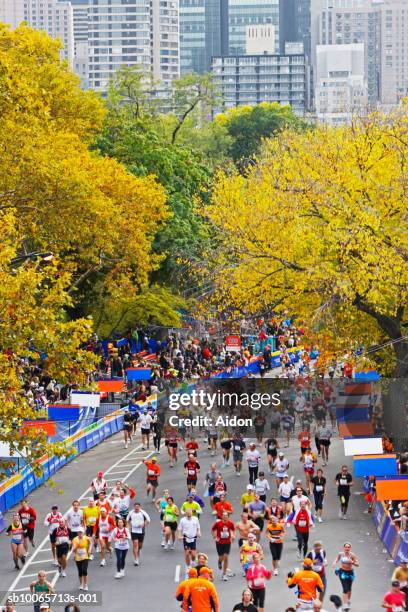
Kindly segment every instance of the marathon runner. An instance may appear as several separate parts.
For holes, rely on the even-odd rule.
[[[260,532],[259,526],[254,523],[252,519],[250,519],[247,512],[242,512],[240,521],[236,522],[235,526],[239,536],[238,543],[240,549],[244,542],[244,541],[248,539],[248,535],[252,532],[255,535]]]
[[[79,528],[83,525],[83,512],[80,507],[80,503],[78,500],[74,500],[71,508],[68,512],[66,516],[66,521],[69,532],[69,536],[71,541],[78,535]]]
[[[69,532],[65,519],[61,519],[55,531],[56,539],[56,551],[58,563],[59,576],[66,577],[67,557],[69,550],[70,545]]]
[[[37,575],[37,579],[29,585],[30,593],[33,595],[37,595],[38,599],[41,600],[41,594],[45,595],[54,593],[54,589],[51,583],[46,580],[46,574],[44,570],[40,570]],[[34,602],[34,612],[39,612],[41,604],[40,602]]]
[[[24,564],[26,560],[26,551],[24,543],[24,538],[25,530],[22,524],[19,513],[14,513],[11,525],[7,528],[6,532],[7,536],[11,536],[11,546],[12,556],[15,567],[18,571],[20,569],[18,561],[21,560],[22,564]]]
[[[164,535],[165,537],[164,550],[171,548],[173,551],[175,547],[175,537],[177,529],[178,524],[179,511],[178,507],[174,503],[173,497],[169,496],[167,500],[167,503],[163,510]]]
[[[266,503],[260,499],[259,494],[255,492],[254,496],[254,500],[248,505],[248,511],[250,517],[256,525],[258,525],[260,531],[257,535],[258,542],[264,527],[264,522],[266,511]]]
[[[350,606],[352,590],[352,586],[355,576],[354,567],[359,567],[359,561],[357,556],[352,551],[352,544],[349,542],[345,542],[343,546],[343,551],[338,553],[338,554],[332,565],[333,569],[337,564],[341,565],[334,571],[339,578],[343,589],[343,609],[348,610]]]
[[[332,432],[330,428],[326,425],[326,421],[323,421],[322,425],[319,431],[320,452],[322,457],[322,463],[323,467],[327,466],[329,459],[329,449],[331,442]]]
[[[275,473],[276,481],[276,487],[279,489],[280,484],[284,481],[285,476],[288,476],[289,462],[282,451],[280,451],[277,458],[273,464],[273,469]]]
[[[275,515],[270,516],[266,530],[266,536],[269,541],[269,546],[272,558],[272,566],[274,571],[274,575],[277,576],[279,572],[278,570],[279,566],[279,562],[281,559],[283,548],[283,544],[285,532],[284,525]]]
[[[249,448],[246,452],[245,457],[248,465],[249,475],[249,482],[253,485],[258,476],[259,465],[261,457],[259,452],[256,448],[256,443],[250,443]]]
[[[186,501],[183,503],[180,509],[182,515],[185,515],[187,512],[187,510],[191,510],[193,516],[197,517],[198,518],[202,513],[202,508],[198,502],[194,500],[194,495],[192,491],[192,489],[188,494]]]
[[[327,586],[327,580],[325,568],[326,568],[328,564],[327,557],[325,550],[323,549],[323,545],[321,541],[316,541],[313,545],[313,549],[307,554],[307,558],[311,559],[313,563],[312,568],[316,573],[318,573],[322,581],[324,587],[323,591],[319,595],[320,601],[324,602],[323,601],[325,593]]]
[[[315,517],[317,517],[318,522],[322,524],[322,516],[324,500],[326,493],[326,479],[323,475],[323,471],[319,468],[316,475],[311,479],[311,483],[313,486],[313,492],[315,508]]]
[[[125,566],[126,558],[130,545],[129,543],[131,538],[129,530],[125,527],[125,522],[122,518],[118,518],[116,526],[111,535],[112,541],[114,545],[117,564],[117,571],[114,577],[118,579],[125,577]]]
[[[100,514],[100,509],[95,503],[93,497],[88,499],[88,505],[82,508],[83,516],[83,520],[85,528],[85,534],[89,540],[91,544],[89,552],[89,559],[93,560],[94,557],[92,553],[94,544],[95,532],[95,527]]]
[[[106,481],[103,477],[103,472],[99,471],[96,478],[92,480],[91,487],[95,501],[99,499],[99,493],[103,492],[104,494],[105,492],[106,495],[108,486]]]
[[[267,569],[261,562],[261,558],[259,553],[253,553],[253,562],[249,567],[246,573],[246,578],[254,599],[254,605],[258,608],[258,612],[264,612],[265,597],[266,589],[265,580],[270,580],[272,574],[271,570]]]
[[[183,541],[183,545],[185,557],[186,571],[186,577],[188,573],[188,569],[192,566],[195,561],[197,552],[197,541],[201,536],[200,524],[197,516],[193,516],[193,512],[191,508],[187,508],[185,515],[181,519],[178,528],[179,540]]]
[[[101,558],[100,565],[102,567],[106,565],[106,552],[109,552],[112,557],[111,540],[112,533],[116,525],[113,517],[109,515],[105,507],[101,507],[99,516],[96,523],[95,528],[95,537],[99,543],[100,549],[100,554]]]
[[[266,449],[267,453],[267,457],[269,468],[269,474],[273,475],[273,466],[277,456],[279,444],[276,438],[268,438],[264,445]]]
[[[247,538],[240,547],[240,559],[243,570],[243,576],[246,577],[246,572],[253,561],[253,554],[257,552],[260,556],[261,559],[263,559],[263,551],[261,546],[256,540],[256,536],[254,532],[249,532]]]
[[[72,550],[77,567],[79,579],[79,590],[83,590],[88,591],[88,564],[92,547],[92,540],[84,534],[84,528],[80,527],[78,530],[78,535],[72,540]]]
[[[303,562],[303,569],[295,572],[289,572],[287,582],[289,588],[297,588],[297,609],[314,611],[314,602],[317,598],[317,593],[323,592],[324,586],[320,577],[317,573],[312,570],[313,563],[310,558],[305,558]]]
[[[56,556],[56,540],[55,531],[60,521],[63,517],[61,513],[58,510],[58,505],[53,505],[51,509],[51,513],[47,515],[44,521],[44,526],[48,527],[49,538],[50,540],[54,566],[58,566],[58,562]]]
[[[243,589],[241,602],[235,605],[232,612],[258,612],[258,608],[253,604],[253,596],[252,592],[249,588]]]
[[[340,472],[336,475],[335,479],[335,483],[338,487],[338,491],[337,493],[340,500],[339,518],[346,520],[346,514],[347,514],[350,496],[350,490],[354,483],[351,475],[348,471],[348,467],[345,465],[343,465]]]
[[[185,450],[187,451],[187,455],[194,454],[197,458],[199,446],[193,435],[189,435],[189,441],[187,442],[185,446]]]
[[[282,505],[283,512],[287,515],[291,510],[292,505],[291,504],[292,494],[294,490],[293,484],[289,479],[288,473],[283,477],[283,481],[279,485],[278,489],[279,495],[279,500]]]
[[[133,421],[133,417],[131,413],[128,408],[126,408],[123,417],[124,444],[126,450],[128,448],[128,444],[131,443],[132,439]]]
[[[214,503],[212,515],[217,515],[218,519],[221,519],[224,512],[226,512],[228,515],[233,514],[234,510],[231,504],[226,500],[226,496],[225,494],[221,494],[219,500],[215,504]]]
[[[186,476],[187,482],[187,487],[189,491],[196,487],[197,481],[200,471],[200,466],[195,455],[193,454],[189,454],[188,459],[184,464],[184,471]]]
[[[141,427],[142,445],[142,450],[149,449],[150,443],[150,436],[153,419],[152,415],[148,413],[147,409],[145,408],[138,418],[138,424],[139,422]]]
[[[163,547],[165,544],[165,537],[164,514],[164,510],[167,505],[168,498],[170,497],[170,493],[168,489],[163,490],[163,496],[155,502],[155,505],[160,517],[160,522],[162,530],[162,535],[161,546]]]
[[[236,432],[234,436],[232,441],[233,455],[233,460],[236,476],[240,476],[242,468],[243,455],[243,451],[246,449],[246,445],[244,441],[240,432]]]
[[[178,433],[173,427],[166,435],[165,443],[168,449],[169,459],[170,463],[170,467],[174,467],[174,463],[177,462],[178,438]]]
[[[149,497],[150,492],[152,496],[152,502],[154,502],[156,497],[156,493],[158,485],[158,478],[160,474],[160,467],[157,463],[157,457],[153,456],[150,461],[146,458],[143,462],[147,469],[146,482],[146,496]]]
[[[306,448],[304,452],[303,457],[303,467],[305,475],[306,483],[306,487],[309,494],[312,494],[312,489],[311,480],[314,475],[314,467],[317,462],[317,458],[310,448]]]
[[[222,450],[223,460],[222,468],[229,466],[230,462],[230,453],[232,445],[232,439],[230,433],[226,430],[224,430],[221,435],[220,440],[220,445]]]
[[[128,513],[130,509],[131,501],[135,496],[135,490],[127,484],[123,484],[119,494],[119,497],[114,499],[112,505],[112,509],[117,519],[122,518],[126,523]]]
[[[255,494],[259,495],[261,501],[266,502],[267,494],[268,491],[270,491],[270,487],[269,483],[265,477],[265,472],[261,471],[260,470],[258,478],[255,480],[254,484],[254,488]]]
[[[216,543],[216,548],[218,556],[218,566],[221,571],[222,569],[222,580],[227,581],[229,577],[234,576],[234,573],[229,569],[228,564],[229,556],[232,542],[235,538],[235,526],[228,516],[228,512],[224,511],[221,519],[219,519],[212,525],[211,533]]]
[[[404,612],[406,608],[405,605],[405,593],[401,590],[399,581],[393,580],[391,583],[391,589],[385,595],[382,603],[382,607],[386,609],[386,612]]]
[[[252,484],[248,484],[246,488],[246,490],[242,495],[240,501],[241,506],[244,511],[248,509],[249,505],[255,498],[254,492],[254,488]]]
[[[21,523],[24,528],[24,544],[26,552],[26,556],[28,556],[29,541],[34,548],[35,546],[34,538],[35,524],[37,517],[35,509],[29,505],[28,501],[25,498],[21,503],[21,507],[19,508],[18,513],[20,516]]]

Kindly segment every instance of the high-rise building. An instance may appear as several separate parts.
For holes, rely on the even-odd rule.
[[[166,85],[179,76],[179,0],[90,0],[89,13],[89,86],[102,93],[106,92],[109,80],[120,67],[137,65],[156,81]]]
[[[325,45],[362,43],[364,47],[364,53],[365,69],[368,87],[369,102],[372,107],[376,105],[379,98],[381,39],[380,17],[381,5],[377,0],[327,0],[326,5],[321,12],[319,18],[319,44]]]
[[[53,38],[60,39],[63,45],[61,52],[61,57],[67,61],[71,67],[73,66],[74,50],[73,13],[72,5],[69,1],[45,0],[0,0],[0,20],[14,28],[24,21],[28,23],[33,29],[44,31]]]
[[[275,30],[274,25],[271,24],[267,25],[247,26],[246,35],[246,55],[273,54],[275,50]]]
[[[206,72],[205,33],[205,0],[180,0],[179,14],[180,46],[180,70],[182,74],[193,72],[200,74]]]
[[[276,38],[275,43],[275,52],[279,53],[279,0],[229,0],[229,55],[245,55],[246,31],[247,26],[272,24],[274,26]]]
[[[213,55],[228,55],[228,0],[180,0],[180,69],[182,73],[194,72],[201,74],[211,70],[211,63]]]
[[[88,41],[89,35],[88,20],[89,0],[70,0],[73,8],[74,47],[74,71],[77,73],[81,80],[81,87],[86,90],[89,86],[89,46]]]
[[[354,113],[366,112],[368,101],[368,92],[365,69],[364,44],[348,44],[318,45],[316,50],[315,101],[317,119],[335,126],[349,122]]]
[[[254,105],[264,102],[275,102],[285,105],[290,105],[296,114],[301,115],[305,114],[307,95],[306,97],[307,82],[306,59],[304,54],[298,55],[259,54],[255,55],[213,57],[213,64],[214,83],[223,100],[223,107],[219,111],[243,105]]]
[[[381,21],[381,57],[380,80],[380,102],[385,106],[398,104],[403,98],[408,96],[408,4],[407,0],[385,0],[381,5],[380,17]]]
[[[310,58],[311,48],[311,0],[280,0],[279,5],[279,32],[280,52],[284,53],[286,43],[293,42],[302,42],[305,54]]]

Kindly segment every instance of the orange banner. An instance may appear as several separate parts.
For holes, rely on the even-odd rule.
[[[374,435],[374,431],[373,426],[370,422],[362,422],[360,423],[338,423],[340,437],[368,436]]]
[[[123,380],[102,380],[98,381],[98,390],[101,392],[121,392],[125,390],[125,385]]]
[[[22,426],[21,431],[22,435],[26,434],[29,431],[33,430],[42,431],[48,436],[56,436],[56,425],[55,421],[26,421]]]
[[[408,500],[408,479],[399,478],[397,479],[387,479],[383,480],[377,479],[376,484],[376,497],[378,501],[393,500]]]

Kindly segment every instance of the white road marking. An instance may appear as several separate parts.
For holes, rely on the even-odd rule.
[[[180,580],[180,574],[181,566],[179,565],[177,565],[175,569],[175,575],[174,579],[175,583],[178,583]]]
[[[26,573],[30,565],[34,563],[35,558],[41,553],[47,551],[51,551],[51,548],[46,547],[49,542],[49,536],[46,536],[33,553],[31,557],[29,557],[23,567],[20,571],[3,597],[2,603],[4,603],[7,598],[7,593],[10,592],[22,590],[27,590],[27,588],[21,589],[16,588],[20,580],[33,575]],[[135,454],[141,448],[141,444],[132,449],[125,455],[109,467],[104,473],[106,475],[110,474],[112,470],[118,466],[125,460],[131,461],[128,458]],[[50,582],[54,587],[59,577],[59,573],[57,569],[46,572],[55,574],[53,578]],[[138,462],[136,465],[132,464],[132,468],[123,480],[126,481],[129,477],[143,462]],[[92,492],[91,487],[88,487],[79,498],[80,501],[88,497],[90,492]],[[153,456],[154,450],[147,455],[147,457]],[[65,517],[69,511],[69,509],[65,512],[64,517]],[[109,479],[112,481],[116,481],[118,479]],[[45,563],[49,560],[44,560],[43,563]],[[69,558],[71,553],[69,553],[68,558]]]

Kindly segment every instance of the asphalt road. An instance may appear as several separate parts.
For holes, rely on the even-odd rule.
[[[64,513],[68,509],[72,500],[78,497],[87,498],[86,490],[91,480],[99,469],[109,473],[106,477],[112,481],[123,478],[137,489],[137,497],[152,517],[152,522],[147,531],[141,565],[135,568],[129,552],[126,576],[120,580],[114,580],[115,565],[108,561],[107,567],[100,567],[97,558],[90,563],[89,580],[91,590],[102,592],[102,610],[126,610],[142,609],[147,612],[178,610],[178,604],[173,597],[177,582],[184,574],[183,552],[179,543],[175,551],[164,551],[160,545],[159,519],[150,502],[146,502],[144,485],[145,469],[140,460],[148,454],[140,450],[137,442],[125,451],[119,433],[66,466],[55,475],[55,488],[42,487],[31,494],[30,501],[38,513],[36,536],[37,545],[21,573],[13,569],[8,539],[2,534],[0,548],[0,587],[3,592],[10,589],[25,589],[40,569],[46,569],[48,581],[57,577],[52,565],[46,530],[42,525],[44,517],[55,502]],[[353,610],[364,612],[379,610],[382,597],[387,588],[393,565],[383,552],[370,517],[363,513],[364,503],[359,495],[352,495],[350,521],[338,520],[336,490],[332,483],[326,503],[324,523],[317,525],[310,539],[322,539],[331,562],[345,540],[351,540],[361,563],[354,586]],[[288,590],[285,583],[286,573],[298,565],[292,527],[286,537],[280,575],[272,578],[267,589],[266,611],[283,612],[294,600],[293,591]],[[233,544],[230,566],[237,574],[225,584],[216,569],[216,582],[222,611],[229,611],[239,600],[246,581],[241,576],[237,544]],[[160,457],[162,471],[159,490],[169,487],[179,506],[182,502],[185,494],[185,480],[182,467],[186,452],[181,451],[178,465],[173,469],[169,469],[167,455],[164,448]],[[230,467],[222,470],[229,489],[229,499],[235,508],[234,519],[239,517],[239,499],[247,483],[246,470],[238,479]],[[202,536],[199,548],[209,555],[209,565],[215,569],[217,565],[215,546],[209,534],[213,519],[207,507],[201,520]],[[331,447],[331,462],[325,473],[331,483],[340,464],[344,462],[341,440],[335,439]],[[70,559],[67,578],[59,578],[56,582],[57,592],[76,592],[78,583],[75,564]],[[291,463],[290,473],[296,478],[302,476],[297,442],[293,441],[287,455]],[[199,461],[204,474],[212,460],[204,442],[200,441]],[[330,568],[328,594],[340,593],[338,579]],[[266,563],[270,564],[269,548],[264,544]],[[203,494],[203,478],[199,478],[198,493]],[[275,488],[272,477],[268,477],[274,494]],[[29,609],[18,605],[18,610]],[[356,483],[356,494],[360,486]],[[9,523],[10,514],[5,518]]]

